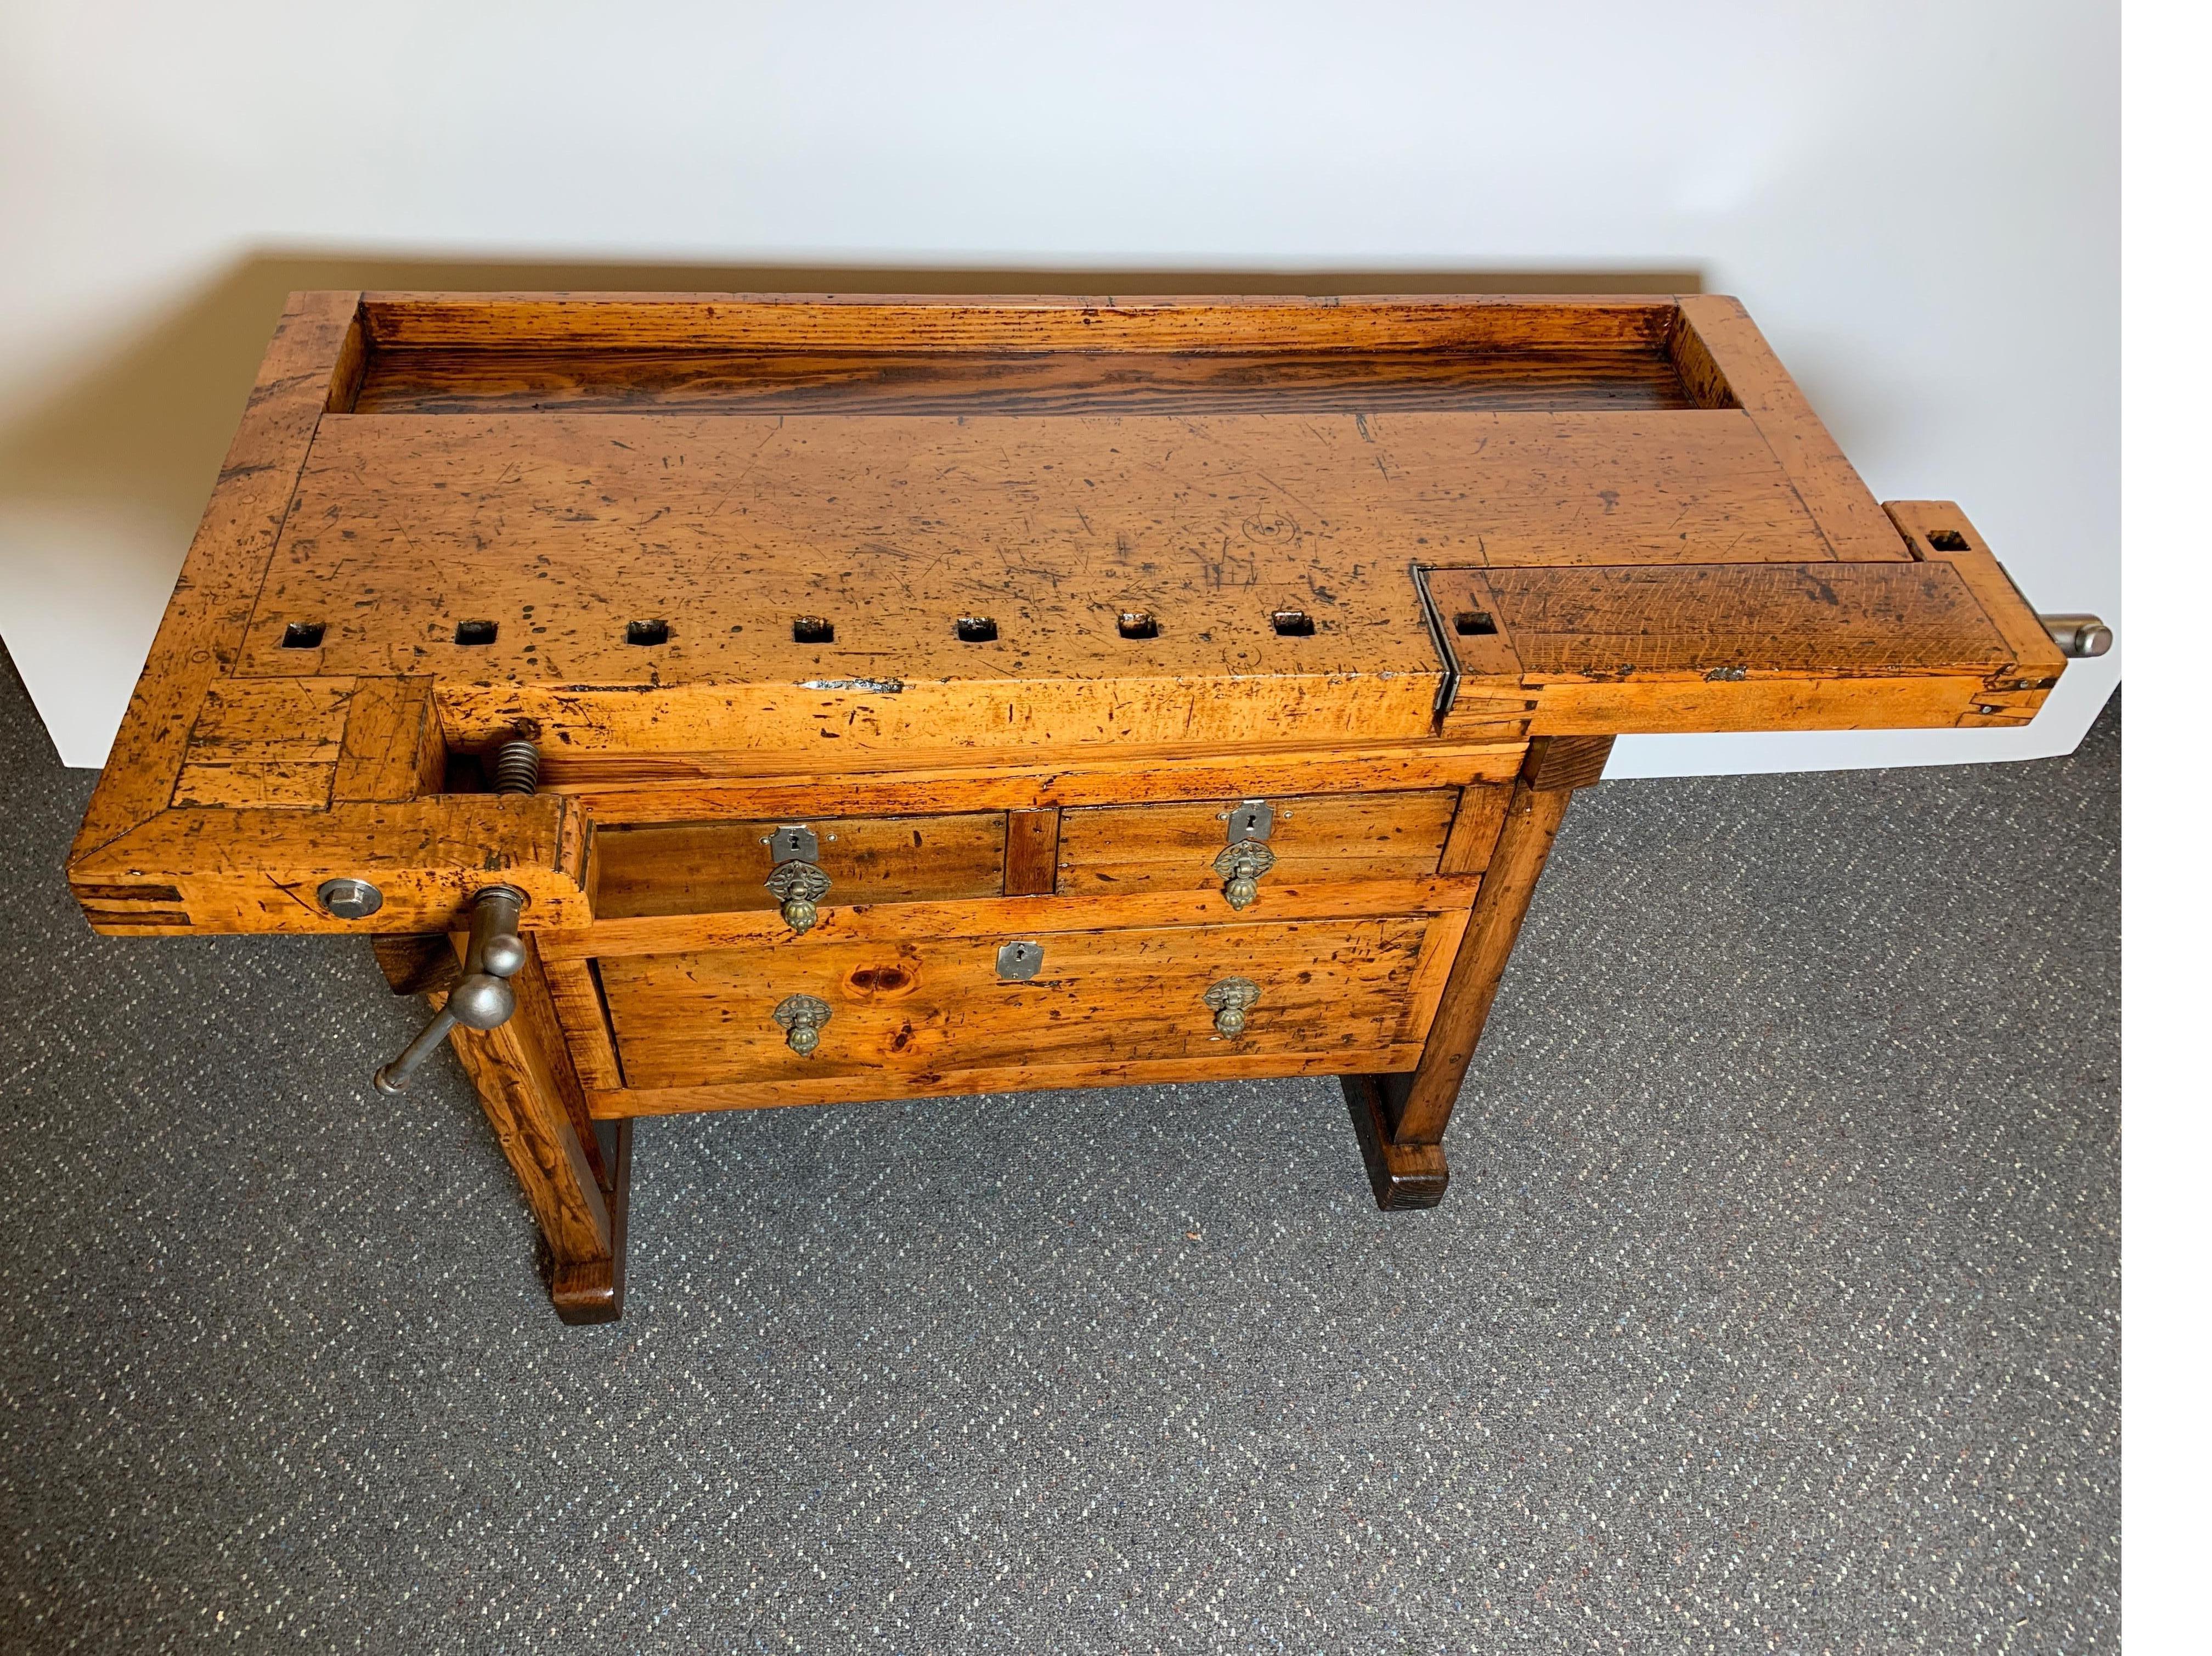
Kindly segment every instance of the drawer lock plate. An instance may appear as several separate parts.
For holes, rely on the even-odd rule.
[[[1003,981],[1012,982],[1030,980],[1037,975],[1042,967],[1042,943],[1032,941],[1013,941],[1002,945],[997,952],[996,966],[998,976]]]
[[[1231,844],[1242,841],[1264,841],[1271,837],[1274,813],[1272,807],[1265,801],[1249,800],[1226,813],[1227,839]]]

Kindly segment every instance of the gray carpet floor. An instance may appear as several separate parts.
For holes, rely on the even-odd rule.
[[[1604,784],[1577,803],[1451,1129],[1452,1194],[1425,1215],[1373,1210],[1335,1083],[1298,1081],[916,1102],[647,1122],[638,1131],[628,1317],[611,1328],[564,1330],[548,1309],[528,1217],[449,1053],[400,1101],[368,1085],[416,1023],[357,945],[286,940],[100,941],[76,916],[58,872],[91,778],[62,770],[13,679],[0,683],[0,965],[12,1014],[0,1036],[10,1267],[0,1288],[0,1649],[325,1651],[2092,1652],[2118,1645],[2118,709],[2071,758],[2023,766]]]

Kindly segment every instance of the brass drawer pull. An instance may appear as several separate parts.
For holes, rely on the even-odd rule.
[[[795,861],[779,865],[764,884],[769,891],[780,900],[781,917],[795,934],[804,934],[816,923],[818,916],[817,903],[830,890],[831,882],[820,868],[810,862]]]
[[[1227,845],[1214,859],[1213,870],[1224,881],[1224,897],[1232,908],[1241,911],[1257,899],[1257,880],[1273,868],[1277,859],[1265,842],[1271,837],[1275,814],[1272,807],[1263,800],[1248,800],[1225,813]]]
[[[795,934],[803,935],[817,922],[818,900],[830,891],[831,881],[817,865],[819,849],[816,833],[803,826],[783,826],[767,838],[775,864],[764,886],[780,901],[781,917]]]
[[[1212,868],[1224,880],[1224,897],[1232,908],[1242,911],[1256,900],[1258,879],[1271,870],[1278,859],[1265,843],[1249,839],[1231,843],[1216,858]]]
[[[803,994],[789,995],[776,1007],[772,1014],[773,1020],[786,1032],[787,1044],[793,1052],[804,1056],[811,1054],[818,1045],[820,1030],[833,1014],[830,1006],[817,998]]]
[[[1243,1035],[1247,1025],[1247,1014],[1261,997],[1260,987],[1249,978],[1230,977],[1218,981],[1203,994],[1204,1003],[1215,1013],[1214,1026],[1218,1034],[1231,1040]]]

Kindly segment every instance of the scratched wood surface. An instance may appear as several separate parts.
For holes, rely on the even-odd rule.
[[[1452,410],[1680,409],[1696,406],[1673,359],[1661,350],[1504,350],[1477,353],[1160,353],[1017,355],[885,353],[824,356],[697,351],[386,350],[374,356],[352,411],[396,414],[533,411],[828,413],[844,415],[1355,413]]]
[[[629,1085],[647,1089],[800,1076],[883,1077],[954,1068],[1200,1057],[1219,1051],[1361,1051],[1417,1039],[1430,1012],[1414,989],[1425,947],[1456,935],[1456,917],[1417,916],[1041,935],[1042,968],[1030,981],[1001,981],[990,939],[880,944],[826,940],[808,947],[605,958],[599,965],[605,998]],[[816,995],[833,1008],[813,1055],[793,1053],[771,1013],[793,994]],[[1232,1040],[1218,1033],[1203,995],[1212,983],[1246,977],[1261,989],[1244,1033]]]
[[[170,802],[173,805],[260,806],[319,809],[330,803],[358,682],[349,677],[285,680],[216,679],[188,735],[183,765]]]
[[[1876,502],[1741,305],[1720,296],[1177,298],[334,293],[289,303],[70,860],[69,884],[94,928],[122,936],[289,931],[378,935],[394,983],[440,993],[422,940],[461,947],[472,896],[492,883],[521,888],[532,947],[511,1024],[455,1043],[551,1250],[564,1315],[617,1309],[624,1206],[593,1122],[677,1111],[1261,1075],[1348,1074],[1376,1190],[1443,1188],[1443,1129],[1571,788],[1596,782],[1612,738],[1630,732],[2021,724],[2064,670],[2032,608],[1954,504]],[[833,886],[810,933],[793,935],[765,889],[769,831],[812,825]],[[1230,804],[1261,797],[1278,811],[1256,908],[1231,910],[1213,867]],[[485,792],[489,752],[520,736],[542,750],[535,796]],[[792,1053],[772,1012],[794,992],[833,1007],[814,1056]],[[1243,1032],[1220,1034],[1202,994],[1230,975],[1261,987]],[[350,922],[323,910],[316,888],[337,874],[374,881],[382,908]],[[1018,937],[1043,946],[1036,978],[1001,981],[996,951]]]
[[[588,924],[591,911],[585,890],[586,823],[574,803],[556,795],[519,798],[465,794],[398,802],[334,802],[322,811],[241,806],[173,808],[70,864],[69,881],[94,928],[117,934],[264,932],[373,935],[396,929],[444,929],[463,925],[474,892],[495,883],[520,886],[530,898],[526,922],[535,928]],[[340,920],[319,908],[315,895],[320,882],[338,874],[369,879],[383,893],[384,907],[365,921]]]
[[[795,770],[789,754],[632,752],[569,748],[546,755],[545,788],[570,794],[605,822],[674,822],[738,815],[877,815],[925,813],[933,810],[1007,810],[1327,793],[1394,792],[1512,780],[1526,750],[1522,741],[1425,736],[1415,740],[1383,743],[1342,741],[1306,746],[1160,747],[1118,744],[1110,750],[1031,750],[979,757],[974,751],[914,750],[865,757],[870,768]]]
[[[319,423],[331,403],[356,327],[357,293],[325,292],[294,295],[285,308],[167,607],[111,752],[72,848],[72,859],[88,855],[168,807],[184,761],[186,741],[212,681],[232,672],[253,609],[254,600]]]
[[[541,967],[550,1004],[580,1084],[588,1091],[619,1088],[623,1078],[600,990],[596,963],[586,959],[541,959]]]
[[[1940,563],[1534,569],[1436,570],[1430,580],[1441,606],[1481,610],[1497,618],[1495,634],[1453,637],[1462,672],[1480,675],[1492,657],[1510,654],[1524,675],[1623,679],[1638,673],[1692,676],[1744,671],[1818,673],[1837,677],[1990,671],[2012,661],[2013,651],[1954,569]]]
[[[708,679],[789,685],[911,681],[1428,675],[1436,665],[1402,569],[1413,560],[1502,564],[1805,562],[1832,556],[1774,454],[1740,411],[1668,414],[1512,414],[1021,419],[584,416],[331,417],[301,478],[295,508],[258,603],[240,672],[255,676],[436,672],[443,681],[651,685]],[[833,624],[832,642],[799,642],[793,626],[808,617]],[[1285,636],[1272,621],[1280,610],[1310,616],[1310,632]],[[1158,636],[1133,640],[1118,625],[1129,612],[1151,617]],[[287,647],[288,627],[322,626],[317,648]],[[635,623],[665,624],[665,642],[630,642]],[[989,620],[996,637],[963,641],[961,618]],[[458,642],[470,621],[498,627],[489,643]]]
[[[71,880],[95,926],[121,932],[445,928],[492,878],[529,891],[532,930],[589,925],[593,828],[767,818],[1060,811],[997,847],[999,890],[1060,885],[1066,815],[1089,809],[1297,792],[1355,795],[1502,783],[1530,739],[1638,731],[2022,723],[2063,671],[2027,604],[1954,506],[1873,502],[1741,306],[1712,297],[1182,299],[321,294],[289,304],[72,857]],[[526,807],[473,793],[482,754],[519,734],[542,744],[546,797]],[[1494,631],[1435,639],[1409,567],[1473,570],[1443,607],[1481,609]],[[337,922],[312,900],[321,876],[376,871],[389,906],[368,922]],[[1450,866],[1478,868],[1486,825],[1468,816]]]
[[[1700,406],[1743,408],[1821,527],[1822,536],[1838,560],[1890,562],[1909,555],[1875,500],[1738,300],[1723,295],[1683,295],[1670,334],[1672,355],[1683,380]]]
[[[1271,1044],[1231,1050],[1229,1043],[1206,1056],[1017,1064],[907,1071],[811,1072],[741,1081],[659,1088],[617,1088],[586,1093],[594,1119],[621,1120],[636,1117],[911,1098],[1011,1094],[1028,1092],[1297,1076],[1332,1077],[1345,1074],[1380,1075],[1410,1071],[1420,1060],[1422,1044],[1416,1039],[1363,1050],[1333,1047],[1311,1051]]]
[[[1460,673],[1443,723],[1448,729],[1532,737],[1646,731],[1955,725],[1979,720],[2002,691],[2039,699],[2056,676],[2022,679],[2024,628],[2041,630],[2022,602],[1972,578],[1986,571],[1975,553],[1952,560],[1790,565],[1433,569],[1426,576]]]
[[[593,912],[606,918],[778,908],[780,901],[764,885],[775,868],[768,842],[781,819],[726,821],[600,830],[594,843]],[[1007,822],[1004,813],[962,813],[923,817],[799,819],[817,836],[817,866],[830,882],[824,904],[956,899],[997,896],[1002,892]]]
[[[379,351],[438,349],[732,351],[1042,354],[1140,351],[1164,353],[1464,352],[1510,350],[1664,350],[1679,313],[1674,295],[1143,295],[418,293],[370,292],[361,296],[367,335]]]
[[[1436,873],[1458,796],[1451,790],[1273,798],[1273,826],[1267,844],[1276,865],[1259,880],[1258,914],[1273,888],[1352,880],[1411,879]],[[1066,894],[1219,887],[1224,880],[1212,864],[1227,845],[1226,817],[1238,800],[1219,799],[1182,803],[1114,806],[1068,810],[1061,815],[1059,890]]]
[[[1038,932],[1152,928],[1173,926],[1235,925],[1252,918],[1231,908],[1218,886],[1078,896],[1045,894],[989,900],[823,905],[817,926],[803,938],[794,938],[774,910],[738,910],[620,919],[606,918],[535,934],[548,961],[579,961],[618,955],[665,954],[764,946],[797,951],[836,941],[896,946],[921,941],[976,938],[997,943]],[[1280,886],[1268,892],[1265,918],[1271,920],[1347,919],[1377,914],[1437,914],[1469,908],[1480,887],[1478,876],[1461,874]]]
[[[1982,728],[2016,727],[2029,722],[2063,672],[2067,661],[1969,519],[1954,502],[1904,501],[1887,503],[1884,509],[1921,558],[1953,569],[2002,637],[2012,662],[2003,672],[1992,675],[1975,695],[1969,712],[1958,721],[1961,726]]]

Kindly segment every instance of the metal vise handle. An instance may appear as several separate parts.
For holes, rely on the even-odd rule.
[[[520,918],[528,896],[513,886],[494,886],[479,892],[472,900],[470,937],[460,979],[449,992],[445,1005],[396,1059],[374,1072],[374,1085],[382,1093],[393,1094],[404,1090],[423,1060],[458,1026],[483,1031],[501,1026],[513,1015],[516,1000],[508,979],[525,965],[528,953],[520,932]]]

